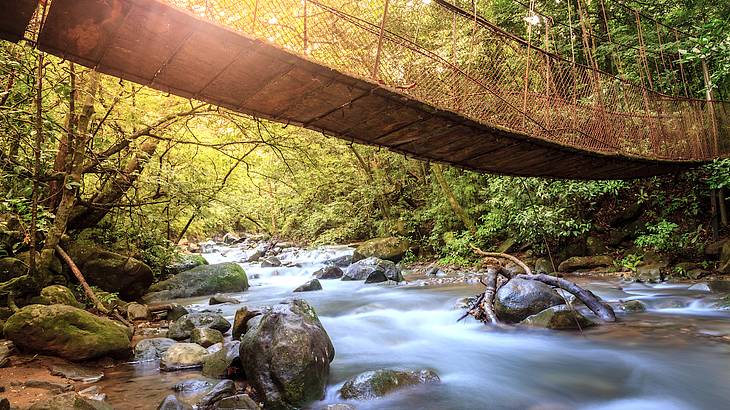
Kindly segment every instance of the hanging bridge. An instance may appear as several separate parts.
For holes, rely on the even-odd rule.
[[[584,179],[627,179],[682,171],[730,153],[730,111],[726,103],[661,94],[643,81],[638,84],[548,51],[551,36],[536,26],[533,37],[543,39],[547,49],[502,30],[477,14],[440,0],[49,0],[0,0],[0,37],[14,41],[30,37],[41,50],[107,74],[187,98],[208,102],[234,111],[313,130],[358,143],[380,146],[417,158],[442,162],[477,171],[510,175]],[[672,72],[687,74],[679,62]]]

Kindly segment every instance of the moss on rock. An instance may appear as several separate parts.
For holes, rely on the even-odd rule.
[[[407,240],[395,237],[386,237],[384,238],[377,238],[366,241],[359,245],[354,252],[352,260],[354,262],[371,257],[375,257],[380,259],[389,260],[393,262],[399,262],[410,248],[410,244]]]
[[[4,327],[5,336],[13,341],[16,346],[25,351],[44,353],[61,357],[73,361],[90,359],[107,355],[122,356],[129,354],[131,347],[129,333],[124,326],[108,319],[99,317],[80,309],[65,305],[30,305],[21,309],[7,320]]]
[[[217,293],[225,293],[242,292],[248,289],[249,285],[246,273],[240,265],[232,262],[210,265],[202,265],[180,273],[171,278],[153,285],[150,289],[151,293],[145,296],[146,301],[157,301],[199,296],[213,295]]]

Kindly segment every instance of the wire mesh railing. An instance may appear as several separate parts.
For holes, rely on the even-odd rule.
[[[705,160],[724,155],[730,150],[730,111],[725,103],[666,96],[590,67],[572,62],[538,48],[487,23],[479,17],[425,0],[165,0],[168,4],[188,11],[199,17],[281,47],[349,75],[366,78],[443,110],[447,110],[481,123],[583,150],[667,160]]]

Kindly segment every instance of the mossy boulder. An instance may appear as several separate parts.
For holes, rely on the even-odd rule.
[[[268,309],[261,315],[250,319],[248,323],[249,329],[241,339],[240,352],[240,359],[247,378],[262,398],[267,409],[285,409],[300,408],[309,402],[322,399],[329,375],[330,363],[334,358],[335,351],[330,339],[312,307],[304,300],[295,299],[282,302]]]
[[[209,264],[203,256],[199,254],[179,254],[175,259],[173,263],[165,267],[164,272],[167,274],[178,274],[185,271],[192,269],[198,266],[205,265]]]
[[[614,260],[611,256],[603,255],[601,256],[577,256],[571,257],[562,262],[558,267],[558,272],[567,272],[590,271],[600,269],[611,268],[614,264]]]
[[[539,274],[540,273],[550,274],[554,272],[554,269],[552,263],[549,259],[545,258],[540,258],[536,260],[535,265],[534,271]]]
[[[134,258],[105,250],[88,241],[78,241],[70,244],[67,250],[69,255],[77,265],[89,283],[109,292],[119,294],[121,299],[130,301],[141,298],[153,282],[154,277],[151,268],[144,263]]]
[[[126,356],[131,350],[130,337],[127,328],[120,324],[111,320],[99,317],[80,309],[65,305],[28,305],[17,312],[6,321],[4,328],[4,334],[19,348],[25,351],[43,353],[61,357],[73,361],[90,359],[107,355],[118,356]]]
[[[626,312],[631,313],[635,313],[642,312],[646,311],[646,305],[642,302],[638,300],[629,300],[631,301],[622,302],[619,306],[620,310]]]
[[[520,323],[534,327],[538,327],[555,330],[574,330],[583,329],[596,324],[574,309],[572,309],[565,305],[559,305],[544,310],[534,315],[529,316]]]
[[[58,304],[71,306],[79,308],[83,307],[77,300],[72,291],[66,287],[61,285],[51,285],[42,289],[39,298],[39,304],[50,305]]]
[[[213,295],[219,293],[227,293],[242,292],[248,289],[249,285],[246,273],[238,264],[230,262],[210,265],[202,265],[175,275],[171,278],[153,285],[150,289],[150,293],[145,296],[144,300],[148,302],[200,296]]]
[[[352,261],[355,262],[371,257],[398,262],[402,259],[410,248],[409,242],[403,239],[395,237],[385,237],[372,239],[364,242],[357,247],[353,254]]]
[[[345,382],[339,393],[343,399],[352,400],[368,400],[382,397],[392,392],[415,385],[430,383],[438,383],[440,380],[439,376],[432,370],[426,370],[410,371],[387,369],[380,369],[382,370],[370,371],[361,374]]]
[[[223,335],[220,331],[210,328],[204,327],[202,328],[196,328],[192,330],[190,338],[192,343],[198,344],[206,348],[218,343],[221,343],[225,340]]]
[[[536,281],[516,278],[509,281],[497,291],[494,305],[497,316],[502,320],[515,323],[523,320],[529,316],[536,314],[550,307],[559,305],[565,302],[549,285]]]

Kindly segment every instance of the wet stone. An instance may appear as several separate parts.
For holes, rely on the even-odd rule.
[[[59,364],[57,365],[53,365],[50,369],[50,373],[53,375],[64,377],[64,378],[85,383],[93,383],[100,380],[104,377],[104,373],[92,369],[77,365],[71,364]]]

